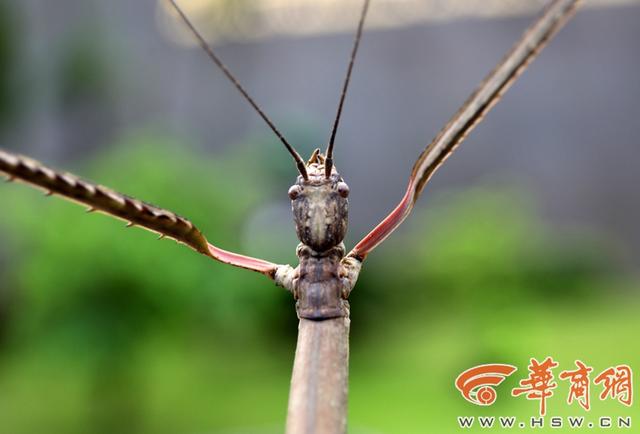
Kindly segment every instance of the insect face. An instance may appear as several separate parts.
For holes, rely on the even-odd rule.
[[[343,240],[346,233],[348,216],[348,199],[349,189],[334,167],[328,179],[325,174],[324,156],[316,149],[307,165],[308,180],[299,175],[296,183],[289,189],[289,196],[292,202],[292,207],[297,235],[300,241],[318,253],[322,253],[340,244]]]

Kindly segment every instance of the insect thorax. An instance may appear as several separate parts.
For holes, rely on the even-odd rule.
[[[297,236],[301,242],[297,250],[300,263],[293,290],[297,303],[298,316],[310,319],[324,319],[348,315],[348,303],[346,299],[348,292],[343,290],[345,286],[340,277],[341,261],[345,254],[343,240],[347,231],[348,209],[348,187],[334,167],[330,175],[326,177],[324,157],[319,151],[315,151],[306,166],[308,177],[299,176],[295,183],[289,190]]]
[[[345,288],[345,282],[340,278],[341,270],[341,262],[345,253],[344,245],[342,244],[320,254],[304,244],[298,245],[297,254],[300,261],[297,278],[294,284],[294,294],[298,316],[302,318],[318,320],[349,316],[349,305],[347,299],[350,288]]]

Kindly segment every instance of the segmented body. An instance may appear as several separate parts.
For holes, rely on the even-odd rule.
[[[363,263],[355,257],[345,256],[345,249],[342,243],[330,250],[320,254],[301,243],[297,249],[299,264],[295,269],[288,265],[279,266],[274,276],[275,283],[291,291],[295,298],[298,317],[313,320],[321,320],[342,317],[348,318],[350,313],[348,299],[350,293],[357,281]]]
[[[316,149],[306,166],[307,178],[300,176],[289,191],[297,236],[301,242],[296,251],[300,265],[295,269],[283,265],[275,275],[276,283],[290,290],[296,300],[296,309],[299,317],[314,320],[323,320],[340,317],[349,317],[349,305],[347,299],[357,279],[361,263],[357,258],[345,257],[344,237],[347,230],[349,188],[333,166],[331,175],[327,177],[325,173],[325,156]]]
[[[297,250],[299,261],[299,276],[294,282],[294,294],[298,316],[302,318],[317,320],[349,316],[349,306],[347,298],[351,288],[340,278],[341,262],[345,254],[344,245],[340,245],[320,254],[302,243]]]

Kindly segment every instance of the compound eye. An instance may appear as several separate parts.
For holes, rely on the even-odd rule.
[[[301,193],[301,189],[300,186],[296,185],[294,185],[288,190],[288,194],[291,200],[295,200],[300,194]]]
[[[339,182],[337,186],[337,190],[340,196],[344,198],[347,198],[349,195],[350,190],[347,184],[343,182]]]

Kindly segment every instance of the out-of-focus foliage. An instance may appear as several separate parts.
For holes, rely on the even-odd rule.
[[[4,260],[0,290],[4,313],[0,346],[0,432],[23,433],[126,433],[281,432],[284,419],[296,324],[292,299],[262,276],[218,264],[170,241],[155,241],[153,235],[103,216],[83,214],[82,208],[54,198],[45,198],[24,186],[2,185],[1,254]],[[431,201],[429,210],[415,213],[406,229],[370,256],[352,298],[351,425],[355,433],[384,432],[392,433],[457,432],[456,415],[487,414],[463,400],[452,385],[457,374],[478,363],[500,362],[518,365],[519,371],[500,388],[495,412],[526,417],[535,414],[535,403],[505,395],[525,370],[530,357],[554,356],[567,369],[579,357],[600,369],[617,362],[640,366],[640,359],[632,344],[639,321],[632,313],[640,304],[628,290],[638,286],[610,265],[611,249],[588,232],[558,237],[540,223],[526,193],[487,185]],[[275,197],[263,169],[264,164],[242,150],[220,157],[193,156],[181,143],[141,133],[123,141],[88,164],[77,164],[75,170],[121,191],[181,213],[196,223],[211,241],[223,247],[251,254],[251,247],[240,245],[244,226],[254,209]],[[554,414],[565,415],[575,410],[566,405],[563,387],[547,404]],[[639,414],[612,403],[594,402],[594,414]]]
[[[3,370],[5,386],[0,405],[3,423],[24,420],[20,409],[47,390],[49,405],[41,406],[42,415],[26,424],[59,421],[60,426],[86,432],[86,426],[103,427],[105,432],[137,432],[138,423],[162,423],[162,418],[150,417],[147,412],[179,413],[169,409],[186,398],[176,375],[188,375],[192,386],[206,385],[206,372],[232,354],[271,353],[273,336],[281,331],[285,293],[270,286],[263,277],[223,266],[170,241],[155,241],[154,235],[139,229],[125,229],[124,224],[100,215],[83,215],[82,207],[55,199],[49,200],[23,186],[3,190],[3,202],[11,205],[3,213],[3,245],[13,259],[3,273],[3,292],[10,291],[7,349],[3,354],[22,354],[15,363]],[[100,157],[97,164],[78,170],[117,189],[176,211],[192,219],[211,240],[224,247],[240,250],[238,233],[250,206],[257,201],[261,185],[250,184],[251,177],[242,175],[251,169],[252,161],[185,157],[188,153],[161,139],[154,137],[129,139],[114,152]],[[234,395],[233,386],[214,382],[202,388],[202,393]],[[278,385],[282,402],[272,407],[282,414],[286,395],[286,382]],[[269,364],[261,363],[241,371],[269,372]],[[232,418],[236,411],[222,411],[212,420]],[[211,398],[193,395],[194,402],[206,407]],[[181,366],[180,359],[194,351],[196,355],[187,366]],[[199,418],[207,418],[208,410],[196,418],[184,416],[197,426]],[[183,409],[191,413],[193,403],[188,401]],[[234,357],[225,370],[239,363]],[[293,343],[288,341],[284,354],[288,354]],[[226,376],[231,383],[239,380]]]
[[[430,208],[413,216],[405,235],[393,239],[371,258],[352,297],[353,330],[357,340],[352,362],[351,414],[353,422],[376,429],[371,432],[458,432],[457,416],[516,416],[522,421],[537,415],[537,401],[511,397],[509,391],[527,376],[527,366],[531,357],[541,360],[549,355],[561,363],[554,375],[565,369],[575,369],[574,360],[580,359],[594,367],[594,376],[610,366],[621,363],[638,366],[640,358],[633,344],[640,322],[634,312],[640,305],[637,293],[639,283],[612,265],[614,248],[594,233],[587,230],[568,229],[563,234],[553,233],[540,222],[529,195],[513,187],[486,185],[432,200]],[[465,401],[454,387],[454,380],[464,370],[483,363],[508,363],[518,367],[518,371],[498,387],[498,401],[490,408],[477,407]],[[551,416],[583,415],[595,422],[599,416],[640,416],[637,409],[629,409],[613,401],[601,402],[596,399],[602,388],[592,388],[592,413],[584,413],[566,403],[569,388],[566,381],[558,381],[558,388],[547,404]],[[570,431],[568,427],[559,430],[547,427],[538,432]],[[475,427],[464,431],[483,432],[487,429]]]

